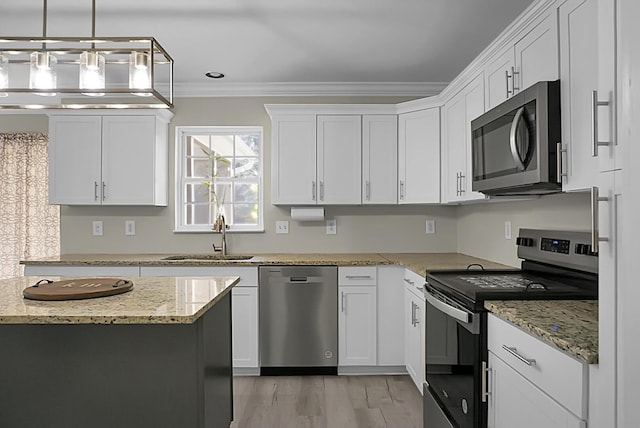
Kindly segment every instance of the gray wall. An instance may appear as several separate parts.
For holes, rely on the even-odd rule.
[[[10,114],[4,113],[0,115],[0,132],[48,132],[48,119],[46,115],[38,114]]]
[[[590,211],[589,207],[590,197],[588,193],[574,193],[572,194],[560,194],[544,196],[535,200],[462,206],[458,208],[457,217],[457,248],[458,252],[518,267],[520,263],[516,256],[515,241],[519,228],[524,227],[577,230],[590,230]],[[505,221],[510,221],[512,225],[512,240],[505,239]]]

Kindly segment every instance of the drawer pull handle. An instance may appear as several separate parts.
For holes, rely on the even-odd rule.
[[[529,366],[532,366],[536,364],[536,360],[534,359],[528,359],[521,355],[517,352],[517,348],[513,347],[508,347],[507,345],[503,345],[502,348],[509,353],[524,363]]]
[[[345,275],[345,278],[348,279],[361,280],[372,279],[372,276],[368,275]]]
[[[415,284],[414,281],[411,280],[407,278],[404,278],[404,281],[411,285],[414,285]]]

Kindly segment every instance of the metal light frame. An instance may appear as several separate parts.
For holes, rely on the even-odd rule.
[[[92,17],[92,37],[46,37],[47,0],[43,0],[43,37],[0,37],[0,54],[8,58],[9,84],[7,88],[0,88],[0,109],[100,109],[153,108],[165,109],[173,107],[173,60],[164,48],[152,37],[95,37],[95,0],[93,0]],[[34,52],[47,52],[56,56],[59,80],[63,83],[54,89],[29,88],[29,55]],[[80,56],[83,52],[94,52],[105,57],[106,84],[104,89],[79,88]],[[150,72],[150,87],[142,89],[133,89],[129,87],[129,58],[132,53],[140,53],[148,55]]]

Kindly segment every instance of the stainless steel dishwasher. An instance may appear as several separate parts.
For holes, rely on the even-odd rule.
[[[310,374],[337,374],[338,335],[337,314],[338,306],[337,267],[333,266],[259,266],[260,355],[261,375]]]

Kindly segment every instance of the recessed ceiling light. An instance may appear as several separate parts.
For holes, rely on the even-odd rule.
[[[223,73],[219,72],[211,71],[213,72],[209,72],[205,73],[206,76],[210,78],[216,79],[220,79],[226,76]]]

